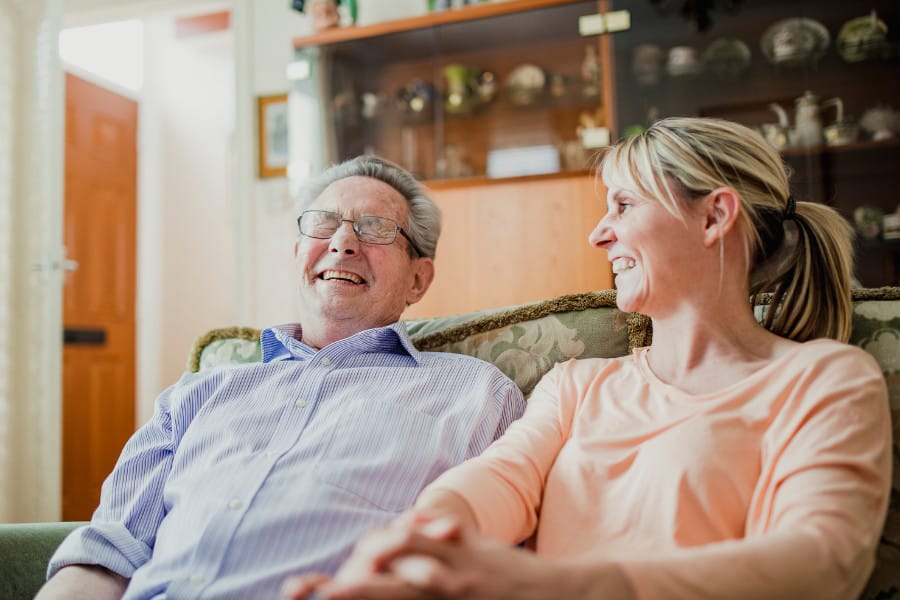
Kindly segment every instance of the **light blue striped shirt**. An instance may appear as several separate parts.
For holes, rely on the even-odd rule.
[[[411,505],[422,488],[448,468],[482,452],[525,408],[517,386],[491,364],[463,355],[417,351],[402,324],[367,330],[317,351],[299,341],[299,325],[266,329],[262,335],[262,363],[215,368],[184,376],[157,399],[154,415],[127,443],[113,472],[103,485],[100,505],[89,526],[74,531],[51,559],[48,575],[69,564],[100,564],[132,580],[124,598],[276,598],[286,575],[310,571],[334,572],[362,533],[387,522]]]

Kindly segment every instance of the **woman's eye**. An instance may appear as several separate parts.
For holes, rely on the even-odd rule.
[[[623,214],[630,206],[630,204],[626,202],[619,202],[617,205],[617,210],[618,214]]]

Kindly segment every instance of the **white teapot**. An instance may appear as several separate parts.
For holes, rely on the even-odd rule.
[[[821,114],[821,106],[835,104],[838,99],[831,99],[821,104],[818,97],[810,91],[806,91],[803,95],[795,100],[795,108],[794,127],[790,128],[789,122],[786,111],[776,103],[768,105],[778,116],[780,127],[789,131],[790,146],[808,147],[817,146],[824,143],[823,124]]]

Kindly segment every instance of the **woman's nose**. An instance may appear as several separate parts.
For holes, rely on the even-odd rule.
[[[598,223],[589,235],[588,241],[591,246],[603,248],[615,240],[615,235],[608,221],[607,216],[604,216]]]
[[[359,250],[359,240],[353,228],[354,224],[350,221],[344,220],[332,236],[330,240],[329,248],[331,252],[343,254],[356,254]]]

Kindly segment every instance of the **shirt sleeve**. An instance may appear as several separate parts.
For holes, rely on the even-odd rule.
[[[499,419],[497,426],[494,431],[492,441],[499,439],[510,425],[524,414],[526,404],[521,391],[512,381],[505,376],[502,376],[503,381],[498,385],[498,389],[493,393],[494,403],[498,407]]]
[[[158,397],[152,418],[133,435],[126,444],[113,470],[102,485],[100,503],[89,525],[77,529],[68,536],[54,554],[48,566],[47,577],[51,577],[62,567],[77,564],[99,565],[129,579],[135,570],[150,559],[158,527],[165,513],[163,502],[163,487],[172,464],[173,448],[172,422],[170,404],[178,388],[177,383]]]
[[[468,460],[481,454],[493,442],[502,435],[509,425],[524,413],[525,403],[521,392],[514,382],[492,365],[487,365],[488,371],[482,371],[481,376],[485,376],[483,385],[476,386],[479,392],[470,391],[466,393],[467,400],[480,400],[478,414],[473,416],[472,433],[463,460]]]
[[[891,434],[887,390],[880,370],[872,358],[856,348],[849,347],[805,367],[792,396],[799,401],[787,401],[771,425],[762,446],[760,478],[744,538],[619,563],[632,585],[638,599],[773,598],[857,598],[872,568],[889,496],[891,460]]]
[[[559,365],[546,374],[530,396],[522,417],[511,424],[504,434],[481,455],[446,472],[428,487],[428,491],[437,490],[455,493],[464,500],[475,517],[479,530],[487,535],[509,543],[517,543],[529,537],[536,527],[543,486],[548,473],[568,435],[571,411],[560,409],[558,388],[559,370]]]

